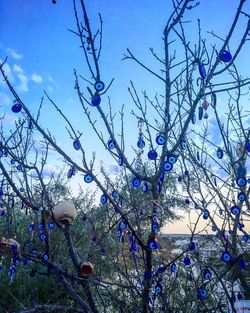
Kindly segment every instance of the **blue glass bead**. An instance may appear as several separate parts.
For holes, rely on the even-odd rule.
[[[182,176],[179,176],[178,178],[178,182],[181,182],[182,180]]]
[[[243,298],[243,294],[239,292],[238,292],[237,296],[238,300],[242,300]]]
[[[56,224],[54,222],[50,222],[48,225],[48,228],[52,230],[53,229],[55,228]]]
[[[120,238],[122,234],[120,230],[119,231],[118,229],[116,234],[118,238]]]
[[[249,239],[249,237],[246,233],[242,238],[242,241],[245,243],[247,243]]]
[[[1,158],[4,154],[4,150],[2,149],[0,149],[0,156]]]
[[[185,204],[188,205],[190,204],[190,200],[189,199],[185,199]]]
[[[125,221],[121,221],[118,225],[118,229],[122,230],[126,230],[127,228],[127,223]]]
[[[206,210],[208,209],[204,210],[203,215],[203,219],[206,219],[204,220],[208,219],[208,218],[210,214],[208,210]]]
[[[115,140],[111,139],[110,139],[107,144],[107,147],[111,150],[112,150],[116,148],[116,144]]]
[[[240,269],[245,269],[246,268],[246,264],[244,260],[242,258],[239,262],[239,265]]]
[[[100,92],[100,91],[104,90],[105,86],[104,82],[100,81],[97,81],[94,86],[95,90]]]
[[[23,169],[21,164],[20,164],[16,166],[16,168],[19,172],[20,171]]]
[[[45,234],[41,234],[39,237],[41,241],[45,241],[47,237],[46,236]]]
[[[38,228],[39,230],[43,230],[44,228],[44,224],[43,223],[39,223]]]
[[[196,116],[195,111],[192,115],[192,124],[195,124],[196,122]]]
[[[155,160],[156,159],[158,155],[156,151],[154,150],[150,150],[148,153],[148,158],[151,160]]]
[[[172,263],[170,267],[170,271],[173,273],[175,273],[177,269],[176,264],[174,263]]]
[[[247,182],[246,178],[244,178],[240,177],[236,179],[236,183],[239,187],[243,187],[246,186]]]
[[[15,113],[19,113],[22,109],[22,105],[19,103],[17,103],[12,106],[12,111]]]
[[[187,148],[187,141],[185,139],[181,139],[180,141],[180,145],[181,149],[186,150]]]
[[[235,205],[231,207],[231,213],[234,215],[239,215],[240,213],[240,208],[237,206]]]
[[[100,201],[103,205],[107,203],[108,199],[108,197],[104,194],[103,194],[100,199]]]
[[[165,161],[162,166],[163,170],[167,172],[170,172],[173,168],[173,164],[172,164],[167,161]]]
[[[212,231],[215,232],[216,230],[217,229],[215,225],[212,226]]]
[[[130,246],[131,251],[136,252],[140,251],[139,250],[139,248],[136,242],[134,240],[131,244],[131,248]]]
[[[77,139],[73,141],[73,146],[75,150],[80,150],[81,146],[79,140]]]
[[[0,215],[2,218],[5,214],[5,210],[0,210]]]
[[[97,96],[93,97],[91,101],[92,106],[96,106],[100,105],[101,102],[101,98],[98,94]]]
[[[73,176],[73,170],[71,167],[68,171],[67,176],[68,180],[69,179]]]
[[[187,175],[185,176],[189,175],[189,171],[187,170],[185,170],[184,173],[184,175]]]
[[[222,159],[223,157],[223,150],[220,148],[219,147],[216,153],[218,159]]]
[[[209,269],[205,269],[203,272],[203,276],[205,280],[210,280],[212,276],[212,274],[210,270]]]
[[[225,251],[225,253],[224,251],[221,257],[221,260],[226,263],[230,263],[232,259],[232,258],[229,252]]]
[[[136,188],[140,187],[141,183],[141,181],[138,177],[134,177],[131,182],[132,186]]]
[[[123,165],[124,161],[123,162],[123,158],[121,155],[118,159],[118,165],[121,166]]]
[[[46,262],[47,261],[49,260],[49,255],[45,253],[44,255],[43,253],[42,260]]]
[[[147,279],[151,279],[152,277],[152,272],[151,271],[147,271],[146,273],[145,271],[144,278]]]
[[[205,290],[207,289],[201,288],[199,288],[198,291],[198,298],[201,300],[203,300],[207,298],[208,294],[209,293]]]
[[[248,141],[247,143],[246,141],[245,148],[247,151],[248,152],[250,152],[250,141]]]
[[[158,232],[159,228],[159,224],[157,222],[153,222],[155,223],[152,223],[151,228],[153,232]]]
[[[245,166],[241,165],[240,164],[237,170],[237,177],[245,178],[244,177],[246,176],[247,172],[247,170]]]
[[[187,256],[186,256],[183,261],[184,265],[187,266],[191,264],[191,261],[189,257]]]
[[[0,189],[0,197],[4,196],[2,195],[4,194],[2,189]]]
[[[232,60],[232,56],[230,52],[226,50],[222,51],[219,53],[219,58],[222,62],[226,62],[226,63],[231,61]]]
[[[34,224],[30,224],[28,228],[29,233],[30,232],[34,231],[35,227],[35,225]]]
[[[87,215],[84,213],[82,217],[82,221],[85,223],[87,220]]]
[[[202,79],[205,79],[206,77],[206,70],[203,63],[201,63],[198,65],[199,73]]]
[[[162,285],[158,283],[155,287],[155,290],[156,294],[161,294],[162,292]]]
[[[158,249],[159,246],[157,241],[155,240],[151,240],[149,243],[149,248],[152,250],[154,250]]]
[[[198,113],[198,117],[200,121],[201,120],[203,116],[203,111],[204,111],[203,107],[199,107],[198,111],[199,109]]]
[[[137,147],[141,149],[145,147],[145,142],[142,137],[138,139],[137,143]]]
[[[16,160],[15,159],[11,159],[10,163],[13,165],[15,164]]]
[[[198,161],[200,161],[200,155],[198,150],[196,154],[197,160]]]
[[[118,195],[117,191],[114,190],[114,192],[113,190],[111,194],[114,199],[117,199],[119,197],[119,193]]]
[[[166,142],[166,137],[162,134],[158,134],[156,137],[156,143],[159,145],[164,145]]]
[[[211,96],[211,106],[214,107],[216,106],[217,101],[217,97],[215,93],[212,93]]]
[[[84,177],[84,181],[87,183],[91,183],[93,180],[93,176],[90,174],[86,174]]]
[[[196,248],[196,246],[194,242],[191,242],[189,245],[189,249],[190,251],[194,251]]]
[[[173,154],[169,154],[167,157],[167,161],[172,164],[176,163],[177,162],[178,156]]]
[[[148,184],[145,182],[143,186],[143,192],[145,192],[145,194],[148,190]]]

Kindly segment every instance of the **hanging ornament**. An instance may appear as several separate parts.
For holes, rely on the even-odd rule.
[[[248,152],[250,152],[250,141],[248,141],[247,143],[246,141],[245,148],[247,151]]]
[[[90,174],[86,174],[84,177],[85,184],[86,183],[91,183],[93,180],[93,176]]]
[[[91,101],[92,106],[96,106],[100,105],[101,101],[101,97],[98,95],[96,96],[94,96]]]
[[[94,269],[93,265],[89,262],[85,262],[81,264],[80,268],[80,272],[81,276],[85,278],[89,278],[93,273],[93,269]]]
[[[198,299],[203,300],[207,298],[208,295],[208,291],[207,293],[206,289],[202,288],[199,288],[198,291]]]
[[[219,55],[219,59],[223,62],[227,63],[231,61],[232,60],[232,56],[230,52],[226,50],[224,50],[220,52]]]
[[[223,253],[221,257],[221,260],[226,263],[230,263],[232,259],[231,254],[227,251],[223,252]]]
[[[198,114],[199,120],[202,120],[203,114],[203,107],[199,107],[199,111]]]
[[[247,196],[246,195],[244,192],[240,192],[238,195],[238,200],[242,202],[245,201],[246,201]]]
[[[100,199],[101,204],[105,205],[107,203],[108,199],[107,195],[103,194]]]
[[[247,182],[246,178],[240,177],[236,179],[236,183],[239,187],[243,187],[246,186]]]
[[[182,150],[186,150],[187,148],[187,143],[186,138],[185,140],[184,138],[180,140],[180,146]]]
[[[206,110],[208,109],[209,103],[205,100],[202,105],[203,109]]]
[[[235,205],[231,207],[231,213],[234,215],[239,215],[240,213],[240,208],[237,206]]]
[[[191,264],[191,260],[190,259],[188,256],[186,256],[183,261],[183,262],[185,266],[189,266]]]
[[[144,194],[145,193],[149,190],[147,182],[144,182],[143,189]]]
[[[195,111],[192,115],[192,124],[195,124],[196,122],[196,116]]]
[[[209,116],[207,112],[205,112],[203,117],[205,118],[203,119],[208,119]]]
[[[136,188],[140,187],[141,183],[141,181],[138,177],[134,177],[131,182],[132,186]]]
[[[206,280],[211,280],[212,276],[212,274],[210,270],[209,269],[205,269],[203,272],[203,278]]]
[[[166,143],[166,139],[165,135],[161,134],[158,134],[156,137],[156,143],[159,145],[164,145]]]
[[[75,150],[80,150],[81,146],[81,145],[78,139],[77,139],[73,141],[73,146]]]
[[[100,81],[97,81],[94,86],[95,90],[99,92],[103,90],[104,90],[105,86],[104,82]]]
[[[107,142],[107,147],[111,150],[115,149],[116,147],[116,141],[113,139],[109,139],[108,144]]]
[[[170,271],[173,273],[175,273],[177,269],[176,264],[174,263],[172,263],[170,267]]]
[[[165,161],[162,165],[163,170],[167,172],[170,172],[173,168],[173,164],[169,163],[171,162]]]
[[[171,164],[173,164],[177,162],[178,156],[174,154],[171,154],[167,155],[167,161]]]
[[[162,289],[163,289],[161,284],[159,283],[157,283],[156,287],[155,285],[155,290],[156,294],[160,295],[161,293],[162,295]]]
[[[218,159],[222,159],[223,157],[223,150],[220,148],[218,148],[216,154]]]
[[[210,214],[208,210],[206,208],[203,213],[203,219],[207,220]]]
[[[198,150],[196,154],[197,159],[198,163],[200,160],[200,155]]]
[[[247,171],[246,167],[242,164],[240,163],[237,170],[237,177],[242,177],[242,178],[246,177]]]
[[[155,160],[156,159],[158,155],[156,151],[154,150],[150,150],[148,153],[148,158],[151,160]]]
[[[194,251],[196,248],[195,242],[191,242],[189,245],[189,249],[190,251]]]
[[[142,136],[139,136],[139,138],[137,142],[137,147],[141,149],[145,147],[145,142]]]
[[[15,113],[19,113],[22,109],[22,105],[19,103],[15,103],[12,107],[12,111]]]
[[[203,63],[201,63],[198,65],[199,73],[200,75],[203,80],[206,78],[206,70]]]

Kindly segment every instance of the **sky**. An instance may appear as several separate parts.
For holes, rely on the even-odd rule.
[[[8,55],[8,68],[9,76],[25,102],[32,112],[36,112],[45,89],[48,93],[70,119],[74,126],[82,130],[85,144],[89,152],[100,149],[93,137],[91,129],[84,118],[74,90],[74,81],[73,70],[75,69],[84,76],[87,71],[77,37],[67,29],[75,30],[74,12],[71,0],[57,0],[56,5],[49,0],[0,0],[0,59],[4,60]],[[135,130],[135,123],[131,125],[131,120],[129,113],[132,107],[131,101],[128,96],[127,87],[131,78],[139,89],[147,89],[154,93],[162,88],[157,81],[130,61],[122,61],[123,56],[128,48],[146,64],[150,65],[154,64],[148,48],[153,46],[157,53],[162,54],[162,30],[171,11],[171,0],[125,0],[121,1],[111,0],[87,0],[86,4],[89,14],[92,27],[97,30],[98,13],[100,12],[104,21],[103,42],[103,51],[100,64],[103,80],[108,83],[114,76],[115,80],[109,93],[114,111],[118,111],[122,104],[125,104],[125,123],[127,136],[130,141],[136,141]],[[204,36],[209,41],[212,37],[205,31],[214,31],[219,35],[223,37],[228,30],[238,3],[236,0],[201,0],[199,7],[187,13],[187,21],[192,19],[192,23],[187,24],[189,40],[197,40],[196,19],[200,19]],[[52,130],[61,145],[69,147],[71,143],[65,140],[66,132],[55,112],[49,103],[45,102],[41,119],[42,124]],[[6,112],[10,123],[13,123],[13,117],[9,112],[12,100],[5,87],[1,81],[0,86],[0,114]],[[248,74],[250,66],[249,47],[240,54],[238,65],[242,74]],[[244,18],[237,31],[230,45],[232,53],[236,45],[238,34],[243,30]],[[168,226],[168,232],[182,232],[183,222]],[[250,5],[248,0],[244,10],[250,14]],[[105,154],[101,156],[106,158]]]

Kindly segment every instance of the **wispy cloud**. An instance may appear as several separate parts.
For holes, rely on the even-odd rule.
[[[14,78],[14,74],[13,76],[12,70],[8,63],[5,63],[3,66],[3,70],[5,74],[10,82],[11,83],[13,83],[15,79]],[[2,79],[1,78],[0,83],[2,85],[6,85]],[[0,63],[3,62],[0,58]]]
[[[19,80],[19,85],[17,87],[18,91],[23,92],[28,92],[29,88],[28,87],[28,80],[27,76],[23,73],[18,73],[17,76]]]
[[[8,55],[17,60],[21,60],[23,57],[23,55],[18,53],[12,48],[7,48],[6,51],[8,54]]]
[[[1,92],[0,93],[0,106],[3,105],[9,105],[11,102],[10,97],[7,95]]]
[[[24,72],[20,65],[14,64],[13,67],[13,72],[16,73],[24,73]]]
[[[32,81],[38,84],[42,83],[43,81],[43,79],[41,75],[34,73],[32,73],[31,78]]]

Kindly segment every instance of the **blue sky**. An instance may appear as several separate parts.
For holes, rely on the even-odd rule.
[[[90,151],[99,149],[93,138],[90,127],[85,121],[74,91],[74,84],[73,69],[76,68],[80,73],[85,74],[87,70],[82,57],[77,38],[66,29],[75,29],[73,8],[71,0],[58,0],[56,5],[52,4],[50,0],[9,0],[0,2],[0,60],[8,56],[9,68],[9,74],[20,94],[32,111],[35,112],[37,108],[44,90],[46,90],[69,117],[75,126],[84,132],[84,141]],[[131,102],[128,96],[127,89],[131,78],[139,88],[150,90],[153,94],[162,87],[157,81],[143,71],[130,61],[121,61],[126,48],[130,48],[132,52],[148,65],[154,64],[148,48],[153,46],[160,56],[162,52],[162,31],[171,10],[171,0],[165,0],[125,0],[121,1],[111,0],[87,0],[86,3],[93,28],[97,28],[98,13],[101,12],[104,22],[104,30],[103,53],[101,60],[102,79],[108,83],[114,76],[115,80],[110,92],[113,109],[118,111],[121,105],[125,104],[126,113],[129,114],[131,107]],[[200,18],[204,36],[208,40],[212,37],[205,32],[213,30],[222,37],[226,34],[235,11],[238,1],[234,0],[227,1],[217,0],[201,0],[200,6],[187,13],[187,20],[192,19],[192,24],[188,24],[188,36],[191,41],[197,38],[196,18]],[[57,136],[59,141],[67,146],[71,142],[65,142],[66,133],[63,126],[58,121],[57,116],[49,104],[45,103],[41,122]],[[0,84],[0,113],[9,111],[11,99],[4,86]],[[240,55],[239,68],[243,74],[248,74],[250,66],[249,56],[249,49],[245,49]],[[136,142],[135,129],[135,123],[130,126],[131,120],[127,114],[126,124],[129,140]],[[243,25],[244,18],[231,43],[232,53]],[[250,13],[250,5],[248,0],[245,11]],[[9,115],[10,122],[12,117]]]

